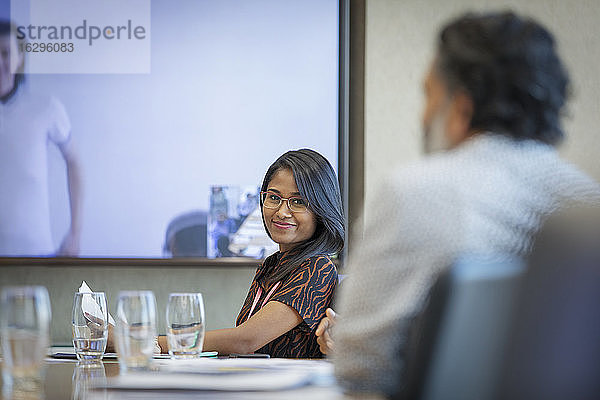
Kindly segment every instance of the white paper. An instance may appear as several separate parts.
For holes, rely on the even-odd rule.
[[[269,371],[261,372],[216,375],[212,374],[158,373],[134,373],[123,375],[107,380],[106,387],[114,389],[164,389],[191,390],[224,391],[234,392],[241,391],[276,391],[290,389],[309,384],[312,376],[304,371]]]
[[[90,296],[83,296],[82,303],[82,310],[87,313],[96,318],[103,320],[103,317],[101,309],[97,302]],[[81,281],[83,282],[79,288],[79,293],[93,293],[92,289],[89,287],[85,281]],[[115,322],[112,316],[108,313],[109,324],[114,326]]]
[[[171,359],[155,360],[155,362],[161,372],[180,373],[209,374],[219,374],[249,372],[251,373],[269,371],[299,371],[322,376],[333,376],[333,364],[325,360],[304,360],[279,358],[263,359],[249,359],[237,358],[227,359],[205,358],[197,359]]]

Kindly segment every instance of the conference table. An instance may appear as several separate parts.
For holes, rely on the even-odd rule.
[[[172,360],[163,358],[154,360],[153,371],[144,373],[120,374],[118,360],[106,359],[100,363],[90,366],[79,363],[75,360],[57,359],[48,356],[45,360],[45,381],[43,393],[13,393],[2,398],[7,400],[26,399],[36,400],[73,399],[105,400],[120,399],[188,399],[192,398],[209,399],[297,399],[301,400],[340,399],[345,398],[333,377],[330,361],[320,360],[257,359],[233,359],[224,357],[198,360]]]

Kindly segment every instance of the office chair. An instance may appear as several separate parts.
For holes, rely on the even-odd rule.
[[[551,219],[542,230],[534,244],[515,319],[511,328],[511,340],[506,353],[498,399],[583,400],[600,399],[600,208],[574,209]]]
[[[163,248],[163,255],[167,257],[207,257],[207,211],[196,210],[181,214],[174,218],[167,226]]]
[[[501,368],[503,354],[507,341],[509,322],[514,311],[515,303],[524,270],[524,261],[513,257],[473,256],[461,257],[439,276],[432,288],[423,311],[417,316],[409,334],[407,354],[402,384],[395,399],[459,400],[484,400],[493,398]]]

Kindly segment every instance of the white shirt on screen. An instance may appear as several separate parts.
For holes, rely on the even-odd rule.
[[[0,103],[0,256],[30,256],[51,255],[56,251],[51,234],[48,185],[48,145],[50,141],[58,145],[65,144],[69,139],[71,127],[69,119],[64,107],[56,98],[48,96],[38,96],[28,92],[26,87],[22,87],[5,103]]]

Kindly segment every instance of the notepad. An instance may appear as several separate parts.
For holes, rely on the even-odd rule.
[[[171,373],[134,373],[123,375],[108,379],[105,384],[98,386],[112,389],[141,390],[149,389],[158,390],[191,390],[236,392],[253,391],[275,391],[292,389],[309,384],[312,376],[304,371],[269,371],[259,373],[207,375],[199,374]]]
[[[76,354],[73,348],[64,347],[54,349],[50,352],[49,357],[57,359],[67,359],[76,360],[77,358]],[[153,354],[153,359],[158,360],[170,360],[171,356],[168,354],[157,354]],[[216,357],[219,353],[215,351],[207,351],[199,354],[199,357]],[[118,358],[116,353],[112,353],[104,353],[103,360],[117,360]]]

